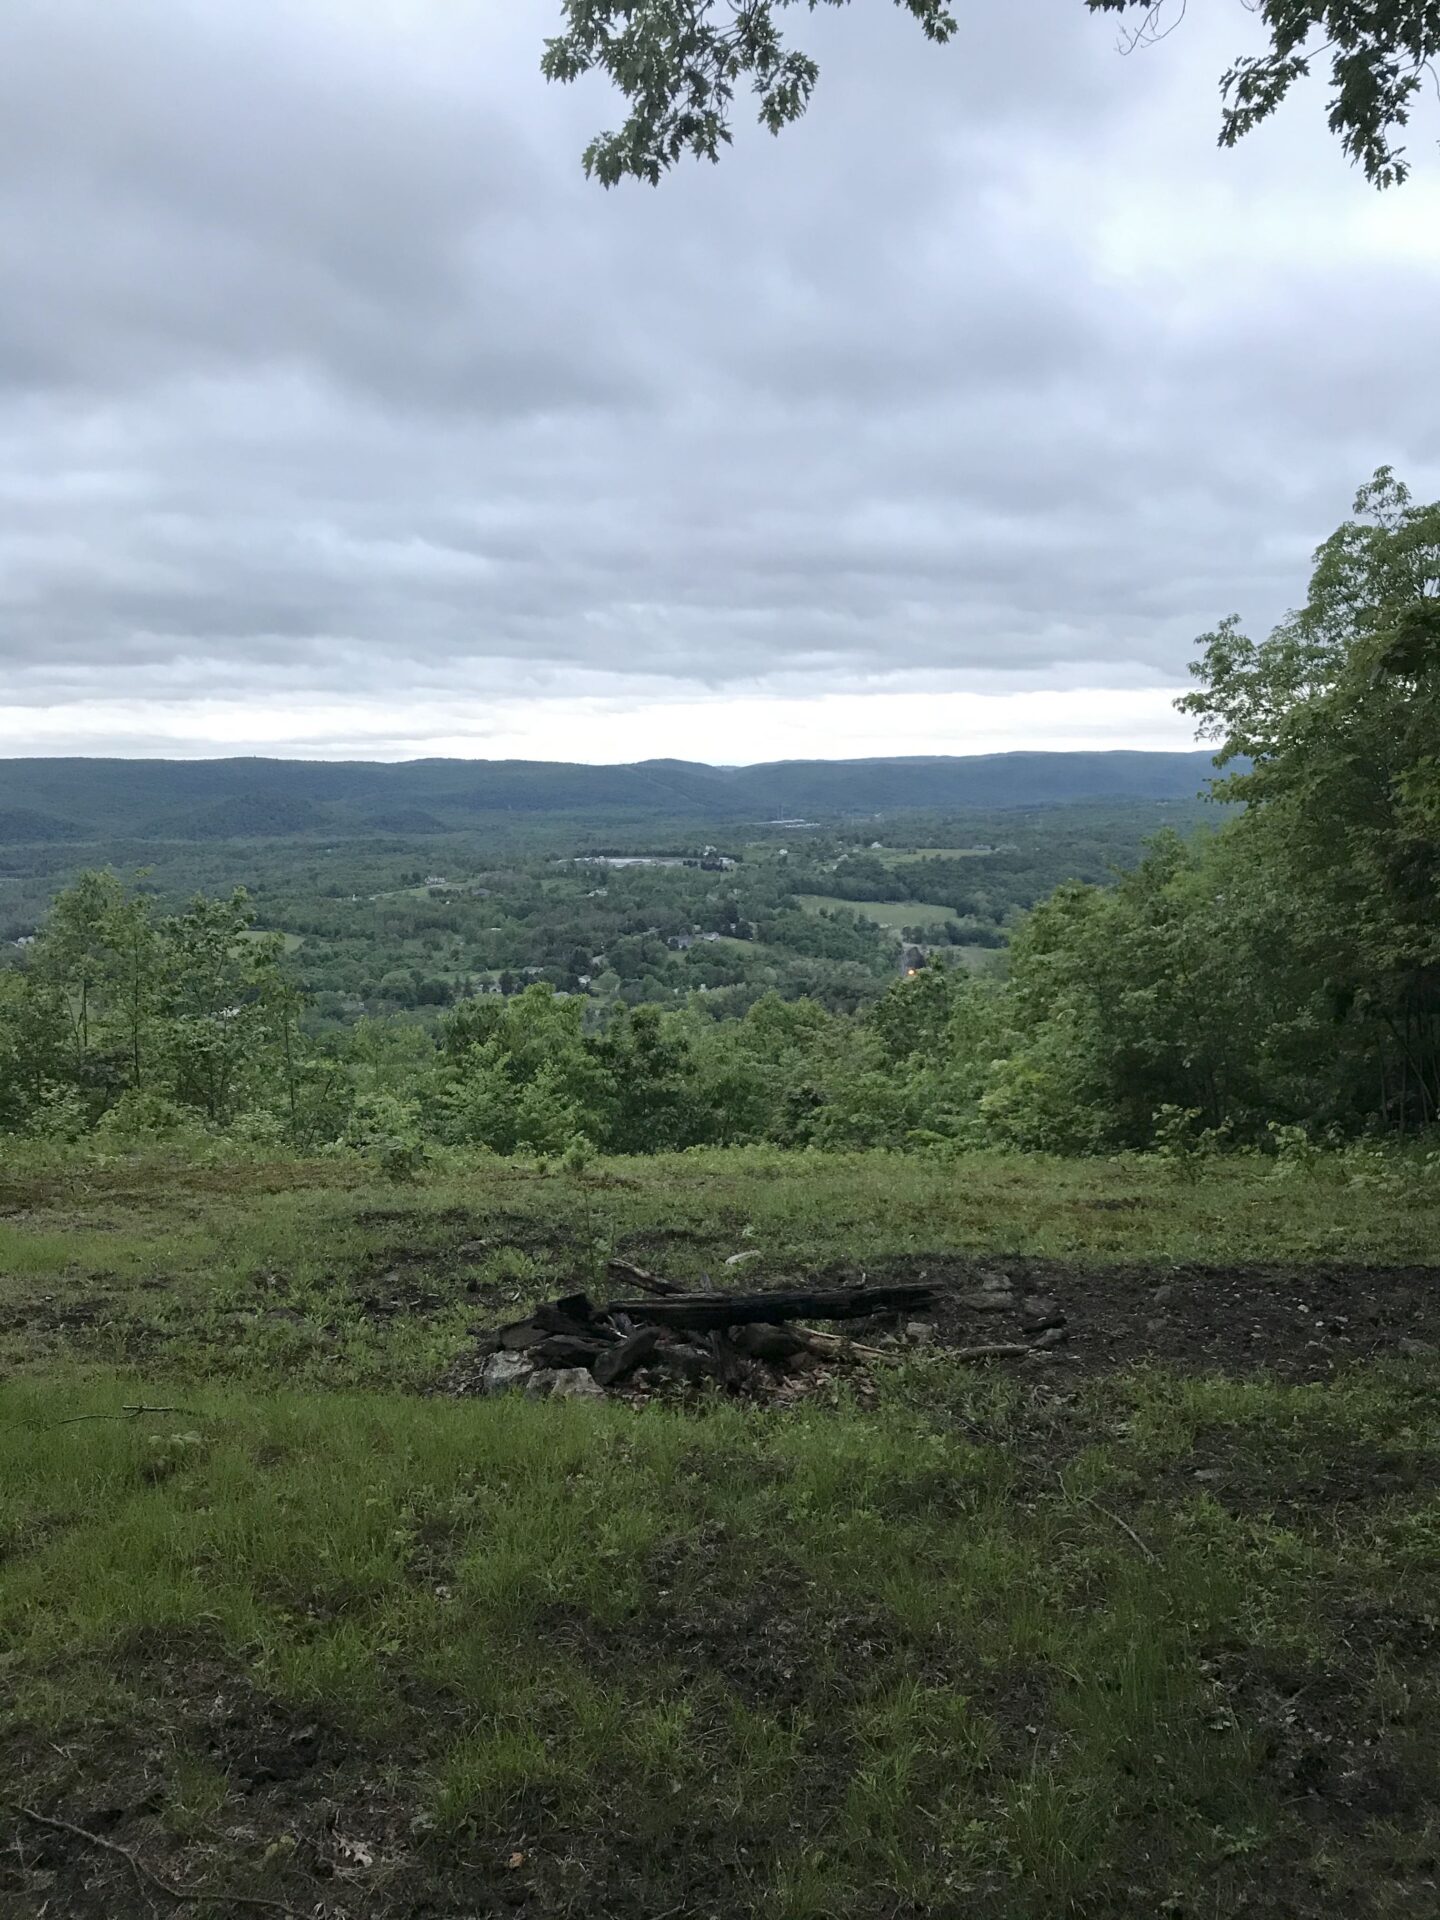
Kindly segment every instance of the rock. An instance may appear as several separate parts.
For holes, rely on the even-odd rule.
[[[1033,1342],[1033,1349],[1051,1349],[1064,1344],[1068,1338],[1068,1332],[1064,1326],[1051,1326],[1040,1331]]]
[[[1149,1318],[1144,1325],[1147,1335],[1154,1337],[1164,1333],[1169,1328],[1169,1321],[1164,1316]]]
[[[490,1355],[486,1360],[479,1377],[479,1391],[484,1394],[499,1394],[525,1386],[535,1370],[521,1354],[503,1350]]]
[[[936,1339],[937,1329],[934,1323],[918,1321],[907,1321],[904,1326],[904,1337],[910,1344],[929,1344]]]
[[[604,1390],[585,1367],[555,1370],[551,1376],[550,1397],[562,1399],[571,1398],[604,1398]]]
[[[1427,1358],[1435,1355],[1436,1349],[1432,1343],[1410,1336],[1403,1336],[1396,1342],[1396,1349],[1401,1355],[1411,1358]]]
[[[1163,1307],[1173,1303],[1175,1296],[1175,1287],[1168,1283],[1157,1287],[1153,1290],[1152,1299],[1155,1305]]]
[[[959,1295],[962,1304],[974,1311],[982,1313],[992,1313],[1009,1311],[1015,1305],[1013,1293],[984,1290],[978,1290]]]
[[[733,1254],[727,1257],[724,1263],[727,1267],[733,1267],[762,1257],[761,1251],[757,1249],[747,1249]]]
[[[1022,1330],[1028,1333],[1037,1333],[1066,1325],[1067,1317],[1056,1301],[1048,1297],[1035,1295],[1022,1300],[1020,1319]]]
[[[981,1291],[990,1294],[1010,1294],[1014,1292],[1013,1284],[1007,1276],[997,1273],[986,1273],[981,1280]]]
[[[1192,1477],[1195,1481],[1206,1484],[1219,1483],[1224,1477],[1223,1470],[1216,1468],[1194,1470]]]

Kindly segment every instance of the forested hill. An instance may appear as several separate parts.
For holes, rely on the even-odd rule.
[[[621,819],[765,820],[853,816],[900,810],[1027,807],[1096,799],[1192,799],[1212,769],[1207,752],[1155,753],[1114,751],[780,762],[736,768],[669,760],[614,766],[518,761],[425,760],[398,764],[234,759],[186,761],[40,758],[0,760],[0,842],[72,841],[123,835],[161,840],[208,840],[270,836],[462,831],[484,814],[565,815]]]

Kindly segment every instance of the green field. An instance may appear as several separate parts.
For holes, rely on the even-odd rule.
[[[281,940],[284,953],[290,955],[299,951],[305,944],[305,937],[289,932],[281,932],[279,936]],[[273,939],[277,930],[263,929],[251,929],[240,937],[255,940]]]
[[[862,916],[898,935],[903,927],[911,925],[938,925],[957,917],[954,909],[937,903],[913,900],[891,901],[849,900],[834,896],[807,893],[796,896],[805,911],[813,913],[842,911]]]
[[[997,851],[993,846],[968,846],[964,847],[934,847],[914,849],[884,849],[884,858],[896,865],[932,858],[953,859],[985,858],[990,857]]]
[[[472,1914],[1022,1920],[1433,1914],[1440,1748],[1433,1598],[1440,1576],[1440,1412],[1436,1276],[1440,1199],[1423,1176],[1338,1157],[1299,1177],[1252,1158],[1191,1171],[1157,1162],[709,1152],[597,1164],[581,1175],[488,1159],[392,1185],[353,1159],[266,1163],[59,1155],[29,1149],[0,1174],[0,1661],[0,1911],[28,1920],[190,1910],[209,1920],[251,1904],[348,1920]],[[603,1290],[612,1253],[693,1285],[930,1273],[958,1289],[930,1344],[820,1376],[813,1394],[785,1409],[708,1392],[649,1404],[457,1399],[449,1385],[480,1327],[564,1289]],[[1024,1362],[953,1357],[998,1323],[964,1305],[975,1288],[1015,1283],[1064,1302],[1070,1343]]]

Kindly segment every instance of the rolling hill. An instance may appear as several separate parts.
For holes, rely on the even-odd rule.
[[[616,767],[529,761],[426,760],[396,764],[235,759],[186,761],[40,758],[0,760],[0,838],[12,843],[128,837],[153,841],[365,836],[379,831],[432,832],[464,830],[485,815],[592,817],[609,821],[678,820],[754,822],[793,818],[832,819],[906,810],[1030,807],[1099,800],[1190,800],[1201,790],[1212,766],[1206,752],[1155,753],[1118,751],[780,762],[735,768],[661,759]]]

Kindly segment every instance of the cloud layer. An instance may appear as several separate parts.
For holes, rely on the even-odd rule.
[[[1237,6],[1128,61],[1078,0],[973,0],[960,41],[940,52],[878,0],[793,19],[823,61],[811,117],[777,143],[745,126],[724,165],[606,194],[580,176],[578,149],[616,111],[604,88],[546,89],[536,64],[557,0],[125,0],[47,0],[0,16],[0,750],[520,751],[601,758],[670,750],[693,712],[743,759],[797,733],[810,753],[860,751],[845,699],[861,700],[867,752],[907,745],[930,698],[923,752],[1049,739],[1035,695],[1072,690],[1067,713],[1098,744],[1176,744],[1163,693],[1182,679],[1194,634],[1234,608],[1262,627],[1302,592],[1307,555],[1381,460],[1428,487],[1440,479],[1440,416],[1429,402],[1440,275],[1439,169],[1422,158],[1414,185],[1381,199],[1346,169],[1312,96],[1233,155],[1214,152],[1215,77],[1255,23]]]

